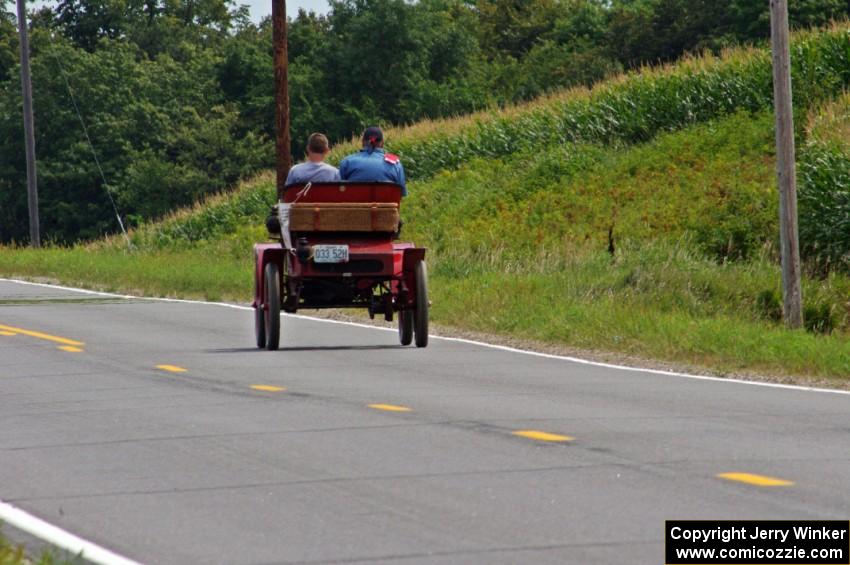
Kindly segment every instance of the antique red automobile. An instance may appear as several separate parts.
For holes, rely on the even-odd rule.
[[[279,231],[280,242],[258,244],[254,246],[255,264],[255,331],[257,347],[272,350],[278,349],[280,340],[281,311],[294,313],[301,309],[361,308],[367,310],[371,318],[381,314],[390,323],[397,317],[400,344],[426,347],[428,343],[429,306],[425,257],[426,249],[396,241],[400,227],[399,210],[402,189],[394,183],[339,181],[290,186],[283,190],[269,229]]]

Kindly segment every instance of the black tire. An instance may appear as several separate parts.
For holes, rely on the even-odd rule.
[[[265,320],[265,312],[263,308],[262,299],[259,295],[259,281],[255,279],[255,283],[254,296],[259,302],[255,308],[255,336],[257,347],[260,349],[264,349],[266,345]]]
[[[414,316],[412,310],[402,310],[398,312],[399,334],[399,338],[401,345],[406,346],[410,345],[413,340],[414,327],[413,320]]]
[[[265,346],[267,350],[277,350],[279,346],[280,330],[280,312],[281,308],[280,289],[280,270],[276,263],[270,262],[265,266],[265,302],[266,306],[265,319],[265,333],[266,341]]]
[[[428,343],[429,319],[429,306],[427,282],[427,269],[424,261],[421,261],[416,264],[414,272],[416,285],[416,306],[413,317],[414,319],[415,343],[416,347],[421,348],[427,347]]]
[[[266,346],[265,317],[265,312],[262,305],[258,305],[255,309],[255,334],[257,347],[263,350]]]

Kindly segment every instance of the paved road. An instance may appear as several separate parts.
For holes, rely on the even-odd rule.
[[[456,341],[434,340],[428,349],[398,348],[395,333],[304,319],[284,318],[282,349],[276,353],[253,349],[251,312],[212,305],[113,299],[0,281],[0,333],[0,352],[0,498],[67,530],[142,563],[220,563],[663,563],[663,520],[675,518],[847,518],[850,513],[850,396],[691,379],[586,365],[509,352]],[[734,471],[793,482],[784,486],[763,486],[717,477]],[[530,430],[558,435],[553,442],[513,434]],[[409,411],[378,410],[373,404],[407,407]]]

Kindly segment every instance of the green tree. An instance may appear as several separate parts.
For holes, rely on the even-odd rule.
[[[103,39],[93,54],[58,40],[51,41],[47,31],[37,30],[34,34],[33,78],[42,223],[47,238],[65,242],[95,237],[118,229],[106,190],[116,195],[122,215],[129,217],[156,217],[179,205],[187,205],[202,195],[222,189],[268,162],[270,145],[255,133],[240,133],[238,110],[225,106],[214,73],[217,59],[211,51],[197,48],[187,64],[164,55],[153,61],[139,56],[138,48],[126,42]],[[25,165],[21,149],[20,90],[12,81],[0,84],[0,179],[0,210],[19,221],[0,224],[0,241],[23,240],[26,236],[26,203],[19,188],[25,186]],[[88,130],[108,186],[104,185],[65,83],[66,76]]]
[[[608,41],[612,51],[622,63],[630,67],[645,63],[655,63],[661,61],[671,61],[686,52],[716,47],[727,33],[730,25],[730,0],[620,0],[613,5],[610,15],[608,34]]]
[[[153,57],[161,53],[167,53],[176,58],[180,58],[183,43],[187,42],[200,46],[216,45],[226,40],[229,32],[247,17],[245,8],[234,8],[233,0],[60,0],[56,9],[56,23],[74,44],[89,51],[95,50],[102,39],[125,39],[139,46],[148,56]]]
[[[8,10],[6,0],[0,0],[0,83],[10,79],[12,72],[18,61],[18,48],[17,33],[15,25],[15,19],[12,13]]]
[[[519,58],[528,51],[541,36],[551,31],[562,7],[556,0],[481,0],[475,4],[479,14],[479,32],[483,49],[492,57],[503,55]]]
[[[270,30],[261,30],[251,28],[238,34],[223,45],[221,58],[216,65],[216,78],[225,100],[239,107],[242,115],[241,129],[243,133],[250,131],[266,134],[271,139],[274,135],[274,74]]]
[[[607,29],[607,5],[596,0],[570,0],[561,4],[562,10],[550,31],[541,37],[522,60],[518,80],[521,84],[521,98],[528,98],[553,89],[580,85],[589,86],[622,70],[621,66],[610,54],[605,45]]]
[[[751,0],[731,0],[729,8],[731,23],[731,32],[738,41],[757,41],[767,39],[770,34],[770,16],[768,3]],[[789,17],[792,27],[806,27],[823,25],[834,19],[839,19],[850,14],[850,3],[845,0],[789,0]]]
[[[614,0],[609,10],[608,43],[612,52],[623,64],[630,66],[661,61],[671,61],[685,53],[707,49],[716,50],[727,45],[744,42],[761,42],[767,40],[770,34],[769,3],[761,0]],[[789,15],[792,26],[799,28],[823,25],[832,20],[850,15],[850,4],[845,0],[789,0]]]

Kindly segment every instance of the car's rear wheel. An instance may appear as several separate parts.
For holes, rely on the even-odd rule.
[[[265,276],[265,311],[264,315],[265,341],[265,347],[269,350],[277,350],[279,346],[281,310],[280,283],[280,269],[276,263],[271,262],[266,265],[264,272]]]
[[[265,318],[265,312],[262,305],[257,305],[255,308],[255,334],[257,347],[261,349],[266,347]]]
[[[410,345],[413,341],[414,327],[414,316],[412,310],[402,310],[398,312],[399,338],[401,345],[406,346]]]
[[[255,279],[255,284],[254,295],[257,302],[254,313],[255,323],[255,336],[257,347],[260,349],[264,349],[266,345],[265,320],[265,311],[262,303],[264,298],[259,296],[259,280]]]
[[[429,306],[427,282],[427,269],[424,261],[419,261],[415,266],[414,272],[416,287],[416,306],[413,317],[414,319],[415,341],[416,347],[422,348],[427,347],[429,339]]]

